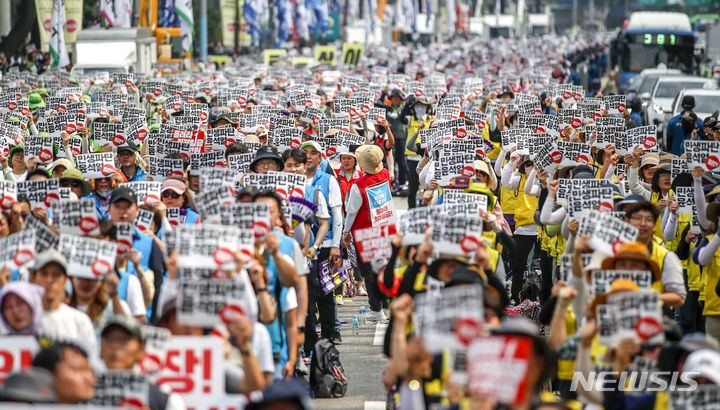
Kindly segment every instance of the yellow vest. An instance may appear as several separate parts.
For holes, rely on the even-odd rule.
[[[410,140],[419,130],[420,126],[422,122],[418,120],[413,116],[410,121],[407,134],[407,140]],[[406,145],[405,152],[405,156],[413,156],[417,157],[418,155],[416,152],[409,150]],[[432,116],[428,115],[426,120],[424,122],[425,128],[429,127],[432,121]],[[423,143],[419,137],[416,141],[418,143]]]
[[[695,263],[692,259],[692,254],[696,247],[696,242],[691,242],[689,245],[689,256],[687,260],[683,261],[684,268],[686,269],[688,278],[688,287],[690,291],[703,291],[703,282],[701,276],[701,269],[699,265]]]
[[[665,257],[669,251],[658,243],[660,241],[656,238],[653,238],[653,248],[652,253],[650,257],[659,266],[660,276],[662,276],[663,265]],[[654,281],[651,285],[651,290],[661,293],[664,293],[664,287],[662,283],[661,279]]]
[[[662,224],[662,212],[656,222],[656,226],[655,230],[654,235],[664,241],[664,236]],[[653,191],[651,195],[651,202],[656,205],[660,198],[660,193],[658,190],[657,192]],[[675,191],[671,190],[668,192],[668,196],[673,195]]]
[[[522,226],[534,224],[534,214],[537,208],[538,202],[538,198],[524,193],[525,185],[528,177],[527,174],[522,174],[518,190],[517,200],[518,200],[515,212],[515,218],[516,228]]]
[[[489,126],[486,126],[483,131],[482,136],[482,138],[489,142],[494,146],[494,149],[486,154],[488,158],[493,159],[497,159],[501,150],[502,150],[502,144],[498,142],[494,142],[490,140],[489,130]]]
[[[707,281],[704,288],[705,300],[705,306],[703,312],[704,315],[720,315],[720,298],[715,291],[720,275],[720,252],[716,252],[709,266],[705,267],[703,270],[703,276],[705,276]]]

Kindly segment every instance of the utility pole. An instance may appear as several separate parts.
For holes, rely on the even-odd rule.
[[[12,27],[11,12],[11,0],[0,0],[0,36],[4,36],[10,31]]]
[[[199,35],[199,44],[200,42],[199,56],[201,60],[207,57],[208,42],[207,37],[208,32],[207,23],[207,0],[200,0]]]

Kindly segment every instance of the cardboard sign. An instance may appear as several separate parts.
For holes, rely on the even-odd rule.
[[[96,239],[82,236],[72,235],[61,233],[59,237],[58,250],[68,261],[68,276],[71,276],[95,280],[101,278],[114,268],[117,251],[117,245],[115,242]]]
[[[528,138],[533,134],[532,130],[524,128],[513,128],[501,131],[501,135],[502,143],[503,147],[510,151],[514,147],[518,146],[520,140],[524,140]],[[528,155],[521,152],[518,152],[519,155]]]
[[[585,122],[594,121],[602,117],[602,100],[594,98],[584,98],[579,102],[579,107],[583,114],[583,118]]]
[[[275,127],[271,136],[271,142],[277,146],[279,152],[284,152],[285,150],[298,148],[302,145],[303,132],[300,128],[280,127]]]
[[[75,235],[96,235],[99,231],[99,222],[95,202],[93,198],[84,198],[76,201],[68,200],[58,201],[53,207],[53,223],[58,226],[60,232]]]
[[[506,335],[494,335],[489,337],[475,339],[470,345],[467,355],[467,365],[468,385],[470,389],[494,398],[501,404],[513,405],[525,402],[533,345],[532,339],[526,336]]]
[[[678,214],[684,214],[689,215],[693,214],[695,208],[694,191],[694,187],[688,187],[676,186],[674,193],[675,199],[677,200],[679,207],[677,211]]]
[[[150,376],[152,382],[159,386],[165,386],[181,396],[184,403],[188,408],[203,409],[209,409],[225,396],[224,347],[224,341],[220,338],[213,336],[174,336],[170,339],[165,358],[161,358],[162,370]],[[242,399],[235,399],[235,403],[242,403]]]
[[[251,316],[251,310],[257,301],[247,274],[243,272],[237,278],[227,278],[212,269],[183,269],[183,275],[179,284],[177,304],[177,319],[179,323],[190,326],[205,327],[230,323],[238,316]]]
[[[479,204],[479,208],[486,212],[488,209],[488,197],[482,194],[466,193],[460,190],[452,189],[446,189],[442,195],[443,201],[443,205],[475,203]]]
[[[15,181],[10,181],[0,180],[0,210],[5,211],[11,209],[12,205],[17,199],[17,185]]]
[[[439,157],[435,162],[435,177],[441,186],[446,186],[451,184],[452,178],[459,176],[466,176],[471,177],[475,175],[475,169],[474,164],[475,156],[475,152],[454,152],[444,149],[440,151]]]
[[[590,144],[580,143],[575,142],[557,141],[558,150],[562,153],[562,158],[559,166],[565,166],[588,165],[591,163],[591,148]]]
[[[200,224],[201,225],[180,225],[166,234],[166,240],[168,251],[179,248],[180,254],[178,261],[180,268],[209,268],[218,269],[222,268],[229,269],[234,267],[234,258],[235,252],[241,249],[240,244],[241,231],[238,227]]]
[[[563,156],[562,152],[558,148],[557,141],[549,141],[535,152],[534,161],[539,170],[546,171],[549,175],[553,175],[556,169],[560,166]]]
[[[197,194],[196,197],[195,202],[198,208],[197,210],[200,214],[202,219],[208,218],[211,215],[216,215],[219,211],[220,206],[234,203],[235,199],[230,189],[224,185],[213,189],[206,189]]]
[[[200,190],[209,190],[216,189],[220,187],[226,187],[230,190],[233,197],[235,197],[237,193],[235,189],[237,182],[238,184],[240,175],[234,170],[229,168],[213,168],[205,167],[200,169]]]
[[[622,221],[607,213],[591,210],[585,216],[581,221],[578,235],[586,235],[590,236],[590,244],[593,249],[597,250],[609,255],[613,255],[622,243],[633,242],[637,239],[638,229],[631,225]]]
[[[698,385],[696,389],[687,390],[679,389],[671,389],[668,391],[669,395],[669,408],[672,410],[680,410],[684,409],[693,410],[711,410],[715,409],[720,401],[720,386],[711,384]]]
[[[254,159],[255,154],[251,152],[250,153],[240,154],[233,154],[229,155],[227,159],[228,163],[228,168],[233,170],[239,173],[245,173],[249,172],[250,165]]]
[[[10,234],[3,239],[3,245],[0,249],[0,267],[4,266],[11,270],[19,269],[26,264],[34,260],[36,247],[36,236],[34,230],[24,230]]]
[[[697,166],[703,167],[706,171],[713,171],[720,168],[720,141],[686,140],[684,143],[686,159],[689,169],[692,169]]]
[[[149,129],[147,124],[144,118],[139,118],[135,119],[128,120],[123,134],[127,140],[132,141],[137,147],[147,138],[149,133]]]
[[[557,116],[544,114],[542,115],[534,115],[518,114],[517,117],[516,128],[524,128],[531,129],[536,134],[547,134],[557,138],[560,136],[560,129]]]
[[[174,176],[183,177],[184,173],[183,163],[183,159],[173,159],[154,156],[149,156],[146,160],[148,164],[148,174],[155,180],[161,181],[170,176]]]
[[[0,337],[0,357],[2,357],[2,366],[0,366],[0,385],[4,384],[6,379],[10,374],[24,370],[26,370],[32,366],[33,357],[40,349],[35,336],[6,336]]]
[[[49,229],[49,227],[32,215],[29,215],[25,220],[25,224],[22,230],[30,230],[35,232],[36,240],[36,255],[49,249],[56,249],[58,244],[59,236]]]
[[[630,280],[637,284],[641,291],[649,291],[654,279],[651,271],[635,271],[613,270],[594,270],[592,273],[592,278],[591,295],[596,296],[609,292],[612,283],[618,279],[625,279]]]
[[[121,185],[127,187],[133,190],[137,197],[137,205],[147,205],[151,206],[160,200],[160,194],[162,182],[158,181],[135,181],[133,182],[127,182]]]
[[[206,133],[206,144],[210,146],[213,150],[224,150],[231,144],[241,140],[241,137],[237,131],[232,125],[229,124],[219,127],[208,129]]]
[[[190,170],[195,171],[205,168],[219,167],[221,168],[225,166],[224,151],[212,151],[208,152],[200,153],[190,155]]]
[[[75,156],[76,162],[76,168],[82,172],[85,179],[106,178],[111,178],[115,171],[114,160],[114,154],[111,152],[102,152],[98,153],[80,154]]]
[[[567,210],[569,218],[580,220],[591,210],[596,210],[600,212],[610,212],[614,210],[613,192],[612,188],[607,187],[605,188],[599,188],[577,189],[573,191],[571,196],[567,198]]]
[[[55,178],[44,180],[23,181],[17,183],[17,197],[19,198],[26,197],[30,203],[31,208],[40,207],[50,207],[60,199],[60,194],[59,179]]]
[[[626,338],[633,338],[639,343],[644,343],[651,339],[657,343],[662,343],[664,339],[662,320],[662,312],[659,300],[659,294],[655,292],[645,291],[637,292],[623,292],[608,295],[606,304],[597,306],[597,323],[599,327],[599,343],[613,347]]]
[[[417,245],[423,242],[427,228],[433,224],[433,218],[439,211],[439,207],[419,207],[411,209],[400,215],[398,225],[398,232],[403,234],[402,246]]]
[[[128,371],[109,371],[95,373],[95,388],[94,395],[90,403],[99,406],[140,408],[147,408],[150,399],[148,378],[145,374]]]
[[[124,125],[119,123],[95,123],[93,136],[96,146],[102,146],[109,143],[116,147],[120,145],[125,144],[126,140],[125,129]]]
[[[201,123],[207,123],[209,116],[209,108],[208,104],[202,103],[185,103],[183,108],[184,112],[183,116],[194,119],[199,119]]]
[[[611,183],[611,181],[606,179],[572,179],[560,178],[558,190],[556,196],[556,200],[559,205],[567,205],[567,200],[573,191],[581,191],[589,189],[597,189],[603,186]]]
[[[382,125],[385,120],[386,122],[386,110],[382,108],[371,108],[366,117],[368,124]]]
[[[627,106],[626,95],[609,95],[603,97],[602,100],[605,108],[610,115],[615,115],[622,114],[625,110]]]
[[[49,137],[35,136],[30,135],[30,136],[25,137],[25,147],[24,149],[25,161],[34,160],[39,164],[48,164],[52,162],[54,158],[53,151],[53,139]]]
[[[154,213],[151,211],[143,209],[138,209],[138,215],[134,222],[136,227],[142,231],[150,229],[152,223],[154,218]]]
[[[481,236],[484,221],[479,217],[471,217],[464,215],[451,215],[443,213],[435,217],[431,239],[435,249],[442,249],[443,254],[456,255],[464,256],[475,251],[480,246]]]
[[[559,108],[557,114],[558,118],[558,122],[561,130],[569,127],[573,129],[577,129],[582,126],[583,122],[582,110],[578,109],[571,109]]]
[[[353,238],[362,262],[367,263],[371,263],[374,259],[381,258],[389,258],[391,251],[391,246],[390,242],[391,238],[396,232],[396,224],[378,226],[355,230],[353,233]]]
[[[482,335],[482,324],[484,320],[483,297],[483,287],[478,285],[467,285],[442,289],[436,294],[427,292],[416,295],[413,318],[413,325],[415,332],[423,338],[423,347],[431,353],[440,353],[445,349],[458,350],[466,348],[474,339]]]
[[[649,125],[647,126],[633,128],[626,131],[627,143],[627,149],[623,149],[621,152],[616,149],[616,153],[623,155],[631,154],[635,147],[640,147],[647,152],[658,152],[658,146],[656,125]]]

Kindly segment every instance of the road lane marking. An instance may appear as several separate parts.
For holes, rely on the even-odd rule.
[[[377,323],[374,336],[373,343],[374,346],[378,346],[383,345],[386,330],[388,326],[388,323]]]

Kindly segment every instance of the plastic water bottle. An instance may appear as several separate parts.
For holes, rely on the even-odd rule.
[[[353,334],[355,335],[359,335],[359,328],[360,324],[358,319],[358,315],[354,315],[353,321],[352,324]]]
[[[359,314],[360,322],[362,325],[366,325],[366,319],[367,313],[366,308],[364,303],[361,303],[361,305],[359,309]]]

